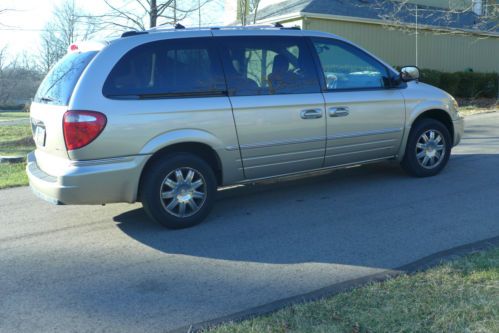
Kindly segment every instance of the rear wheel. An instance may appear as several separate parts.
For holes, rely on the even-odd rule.
[[[216,179],[212,169],[205,161],[191,154],[185,153],[177,153],[158,160],[147,169],[141,187],[141,199],[145,210],[150,217],[157,222],[169,228],[176,229],[191,227],[203,221],[212,208],[216,191]]]
[[[422,119],[414,125],[410,133],[407,144],[404,158],[401,164],[404,169],[410,174],[417,177],[424,177],[433,176],[439,173],[446,165],[450,156],[451,150],[451,137],[449,131],[443,123],[433,119]]]

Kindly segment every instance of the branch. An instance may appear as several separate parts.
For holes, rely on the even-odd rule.
[[[132,13],[118,8],[110,3],[109,0],[104,0],[105,4],[110,8],[116,12],[116,14],[115,15],[111,14],[107,14],[104,16],[111,17],[119,17],[123,18],[132,22],[142,30],[145,30],[144,23],[138,20],[141,20],[141,17],[135,16],[135,18],[134,18],[130,15],[134,15]],[[120,25],[118,24],[114,24],[118,26]]]

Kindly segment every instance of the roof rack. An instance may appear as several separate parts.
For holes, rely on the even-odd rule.
[[[176,31],[180,30],[184,31],[207,30],[267,30],[265,29],[272,30],[301,30],[299,26],[291,27],[284,27],[279,22],[274,25],[259,25],[237,26],[216,26],[200,27],[196,27],[188,28],[178,24],[173,28],[169,26],[157,26],[146,31],[148,32],[157,32]]]
[[[136,35],[147,34],[147,31],[141,31],[131,30],[133,31],[128,31],[124,32],[121,36],[122,38],[125,37],[135,36]]]

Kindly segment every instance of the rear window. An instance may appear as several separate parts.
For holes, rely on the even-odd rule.
[[[103,93],[106,97],[115,99],[128,98],[160,98],[194,96],[217,96],[225,93],[226,88],[220,61],[214,48],[211,43],[209,38],[193,38],[191,39],[166,40],[147,43],[137,47],[128,52],[116,65],[110,73],[103,87]]]
[[[97,51],[90,51],[92,52],[76,53],[69,53],[59,60],[49,72],[41,84],[35,96],[35,102],[58,105],[68,105],[70,98],[77,83],[82,73],[89,63],[97,53]]]

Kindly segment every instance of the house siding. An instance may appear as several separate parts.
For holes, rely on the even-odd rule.
[[[464,70],[470,68],[477,72],[499,72],[499,62],[495,55],[499,55],[499,37],[474,35],[468,34],[444,32],[439,33],[431,30],[419,30],[418,67],[423,68],[451,72]],[[329,19],[305,18],[302,25],[304,29],[328,32],[338,35],[350,40],[395,66],[411,65],[416,63],[416,42],[414,29],[406,28],[402,30],[398,28],[391,28],[378,24],[341,21]]]

